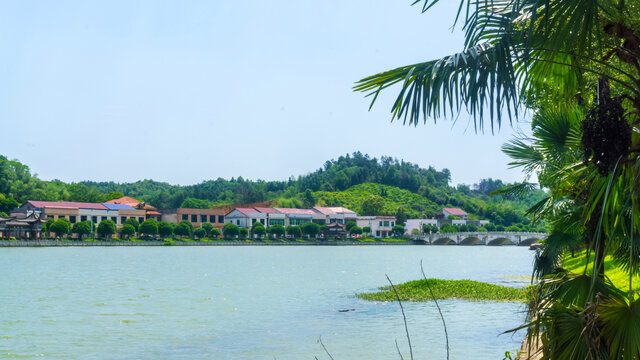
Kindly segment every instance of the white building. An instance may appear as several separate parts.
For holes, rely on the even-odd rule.
[[[392,229],[395,225],[396,220],[395,216],[358,216],[356,220],[357,226],[362,227],[360,228],[369,227],[371,230],[371,235],[375,237],[387,237],[391,235]]]
[[[413,230],[413,229],[417,229],[422,233],[423,226],[426,225],[433,225],[438,226],[438,220],[436,219],[409,219],[406,221],[405,228],[405,235],[411,235]]]

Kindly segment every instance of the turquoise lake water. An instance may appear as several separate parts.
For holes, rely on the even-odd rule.
[[[222,246],[218,247],[76,247],[54,248],[0,248],[0,359],[301,359],[329,359],[317,341],[320,337],[335,359],[398,359],[395,339],[407,359],[409,355],[400,308],[397,303],[368,302],[354,297],[354,293],[372,290],[386,284],[385,273],[396,283],[421,277],[419,263],[422,258],[427,276],[448,279],[471,279],[513,286],[526,286],[531,273],[533,252],[521,247],[401,246],[279,247]],[[514,302],[500,303],[449,300],[440,302],[448,327],[452,359],[502,359],[505,351],[519,349],[524,333],[500,335],[503,331],[516,327],[525,320],[525,305]],[[415,359],[445,359],[445,343],[441,320],[433,303],[404,303]],[[348,313],[338,309],[355,309]]]

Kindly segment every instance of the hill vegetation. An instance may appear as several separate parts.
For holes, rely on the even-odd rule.
[[[451,175],[448,169],[438,170],[431,167],[425,169],[411,163],[389,157],[375,158],[357,152],[324,162],[322,167],[313,172],[283,181],[246,180],[241,177],[228,180],[220,178],[193,185],[181,186],[150,180],[144,180],[132,183],[100,182],[87,181],[69,184],[58,180],[44,181],[31,173],[28,166],[0,155],[0,212],[7,212],[19,204],[29,200],[102,202],[125,195],[140,199],[159,208],[208,208],[215,205],[238,204],[271,201],[281,207],[344,206],[366,215],[395,215],[401,218],[432,217],[443,207],[460,207],[469,213],[472,218],[490,219],[494,223],[507,226],[516,223],[526,223],[525,209],[540,200],[545,194],[541,189],[522,199],[502,195],[490,196],[489,193],[506,185],[501,180],[485,179],[474,185],[449,186]]]

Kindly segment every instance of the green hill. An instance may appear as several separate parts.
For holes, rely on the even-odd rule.
[[[44,182],[31,173],[28,166],[0,155],[0,212],[11,210],[16,204],[31,200],[101,202],[125,195],[140,199],[159,208],[193,207],[206,208],[215,205],[276,201],[282,207],[310,207],[316,204],[344,206],[364,214],[363,200],[371,196],[378,196],[382,198],[381,214],[397,215],[400,211],[410,218],[423,217],[432,217],[443,207],[460,207],[469,213],[472,218],[488,219],[495,223],[507,226],[517,223],[526,223],[525,210],[544,196],[544,192],[539,190],[522,199],[487,195],[492,191],[505,185],[501,180],[481,179],[478,184],[449,186],[451,175],[448,169],[437,170],[432,167],[422,168],[417,165],[390,157],[372,158],[357,152],[326,161],[318,170],[284,181],[246,180],[241,177],[228,180],[220,178],[186,186],[179,186],[147,179],[131,183],[85,181],[71,184],[56,180]]]

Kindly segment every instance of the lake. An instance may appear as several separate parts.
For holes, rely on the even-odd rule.
[[[426,276],[448,279],[470,279],[512,286],[526,286],[531,275],[533,252],[521,247],[405,246],[301,246],[292,247],[212,246],[208,247],[94,247],[0,248],[0,358],[89,359],[296,359],[329,359],[317,341],[320,336],[334,359],[398,359],[395,339],[407,360],[409,355],[402,317],[398,304],[369,302],[353,297],[356,292],[369,291],[386,284],[385,273],[396,283],[421,278],[419,263],[423,259]],[[516,327],[525,320],[525,305],[515,302],[477,302],[448,300],[440,302],[448,328],[452,359],[502,359],[505,351],[518,349],[525,333],[500,335],[503,331]],[[433,302],[421,303],[404,303],[415,359],[445,359],[445,343],[441,320]],[[339,313],[340,309],[355,309]]]

